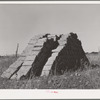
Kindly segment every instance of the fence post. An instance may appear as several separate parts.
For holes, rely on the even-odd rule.
[[[16,58],[18,55],[19,43],[17,43],[16,54]]]

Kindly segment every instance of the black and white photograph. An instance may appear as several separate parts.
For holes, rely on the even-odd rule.
[[[4,4],[0,3],[0,89],[21,89],[28,90],[26,89],[37,90],[43,89],[47,90],[56,89],[56,91],[52,91],[53,93],[57,93],[57,90],[61,89],[64,90],[72,90],[100,89],[100,4],[33,4],[22,4],[18,3],[10,4]]]

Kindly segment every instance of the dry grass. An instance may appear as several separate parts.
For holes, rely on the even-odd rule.
[[[88,68],[83,71],[79,71],[79,70],[75,72],[68,72],[63,75],[59,76],[45,77],[47,76],[41,77],[36,77],[30,80],[18,80],[20,81],[12,80],[4,79],[0,77],[0,89],[100,89],[100,69],[99,67],[93,68],[90,67]],[[13,63],[17,58],[16,58],[13,56],[9,56],[5,57],[1,57],[0,60],[0,76],[9,66],[9,65]],[[97,64],[99,65],[100,61],[99,63],[98,55],[96,59],[96,56],[94,60],[94,56],[92,59],[93,54],[91,57],[91,62],[93,61]]]
[[[0,89],[10,89],[15,88],[13,89],[18,88],[22,87],[20,86],[25,82],[23,81],[19,81],[13,80],[5,79],[1,77],[0,78]],[[2,73],[15,61],[16,61],[17,58],[13,56],[2,56],[4,57],[0,57],[0,77]]]
[[[100,53],[96,53],[98,54],[88,54],[86,55],[89,60],[91,64],[96,64],[100,65]]]

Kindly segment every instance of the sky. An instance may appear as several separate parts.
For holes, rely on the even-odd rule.
[[[79,39],[81,40],[83,48],[85,52],[91,52],[100,50],[100,6],[98,3],[97,5],[91,4],[47,4],[0,4],[0,55],[5,55],[14,54],[16,50],[17,44],[18,42],[19,44],[19,53],[20,53],[24,50],[28,43],[31,38],[35,36],[33,35],[46,33],[57,34],[67,34],[71,32],[73,32],[77,33]]]

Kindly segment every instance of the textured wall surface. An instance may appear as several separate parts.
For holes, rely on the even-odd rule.
[[[21,57],[20,57],[11,65],[9,67],[2,75],[3,78],[16,79],[31,78],[34,76],[42,76],[46,75],[47,76],[51,74],[54,75],[60,75],[67,71],[74,71],[80,68],[83,69],[84,67],[84,65],[89,65],[89,62],[82,47],[81,42],[78,38],[77,34],[73,33],[70,33],[66,35],[60,34],[62,35],[49,34],[45,34],[36,36],[31,39],[28,44],[24,51],[22,52]]]

